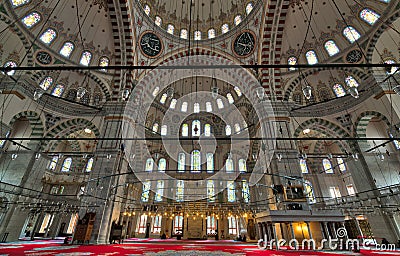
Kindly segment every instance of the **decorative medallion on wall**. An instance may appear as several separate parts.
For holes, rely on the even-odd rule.
[[[362,60],[363,56],[362,52],[360,50],[356,49],[355,50],[351,50],[351,51],[347,53],[346,58],[346,62],[351,63],[358,63]]]
[[[53,58],[48,52],[44,51],[37,51],[35,55],[36,60],[39,64],[44,65],[48,65],[53,63]]]
[[[237,35],[235,39],[232,44],[232,48],[234,53],[239,57],[246,57],[253,53],[253,52],[255,48],[256,37],[254,33],[254,32],[247,30],[243,32]]]
[[[150,58],[154,58],[159,56],[162,53],[163,49],[163,45],[161,40],[159,36],[157,34],[148,31],[143,33],[140,37],[139,43],[140,45],[140,49],[144,55]]]

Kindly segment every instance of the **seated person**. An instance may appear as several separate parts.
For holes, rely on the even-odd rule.
[[[161,239],[166,239],[167,238],[165,233],[164,232],[161,236]]]

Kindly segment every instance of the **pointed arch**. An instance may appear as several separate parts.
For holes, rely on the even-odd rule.
[[[16,121],[22,117],[23,117],[27,118],[30,124],[32,131],[31,136],[34,137],[43,137],[45,131],[44,127],[44,123],[41,119],[39,114],[33,111],[24,111],[14,115],[9,124],[10,127],[12,127]]]

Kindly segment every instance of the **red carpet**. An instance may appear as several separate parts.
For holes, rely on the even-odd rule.
[[[309,255],[314,255],[318,256],[323,255],[329,256],[334,255],[366,255],[370,256],[377,255],[395,255],[400,256],[400,251],[390,252],[366,251],[365,250],[360,253],[344,252],[320,251],[316,252],[312,251],[259,250],[256,244],[218,241],[187,241],[165,240],[156,240],[152,239],[146,240],[140,240],[136,239],[127,241],[123,244],[105,245],[64,245],[59,241],[52,240],[47,241],[20,242],[0,244],[0,255],[25,255],[36,256],[41,255],[64,256],[73,256],[96,255],[102,256],[113,255],[149,255],[147,256],[162,255],[166,256],[173,255],[195,256],[228,255],[246,255],[255,256],[261,255],[286,256]]]

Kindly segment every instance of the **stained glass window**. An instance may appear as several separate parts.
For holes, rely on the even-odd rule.
[[[160,103],[163,104],[165,104],[166,101],[168,96],[167,93],[165,93],[161,96],[160,101]]]
[[[300,159],[300,168],[302,173],[305,174],[309,173],[308,167],[305,159]]]
[[[209,124],[205,124],[204,131],[204,135],[207,137],[211,136],[211,125]]]
[[[240,124],[238,123],[237,122],[234,126],[235,130],[235,134],[240,134],[241,130]]]
[[[149,181],[144,181],[143,184],[141,199],[142,202],[148,202],[149,200],[149,196],[150,192],[151,182]]]
[[[168,24],[167,28],[167,32],[172,35],[174,34],[174,26],[172,24]]]
[[[94,160],[93,158],[89,158],[89,159],[86,165],[85,172],[91,172],[92,170]]]
[[[396,140],[393,140],[394,145],[397,150],[399,150],[400,148],[400,141]],[[390,138],[393,138],[393,136],[390,132],[389,134]]]
[[[50,28],[48,28],[40,37],[39,39],[44,43],[47,44],[49,44],[56,38],[57,34],[55,30]]]
[[[193,137],[197,137],[201,135],[201,122],[198,120],[194,120],[192,123],[192,135]]]
[[[63,56],[67,58],[69,58],[72,53],[74,49],[74,44],[71,42],[65,42],[61,49],[60,49],[59,53]]]
[[[324,46],[329,55],[329,56],[333,56],[340,52],[340,51],[336,44],[333,40],[329,40],[325,42]]]
[[[240,97],[242,96],[242,93],[239,87],[235,86],[234,89],[234,90],[239,98]]]
[[[51,94],[52,95],[57,97],[61,97],[64,91],[64,86],[60,84],[57,84],[53,90]]]
[[[149,15],[151,10],[149,5],[146,4],[144,7],[144,12],[147,14],[145,15]]]
[[[11,4],[12,2],[13,7],[18,7],[26,4],[30,2],[30,0],[11,0]]]
[[[200,172],[201,170],[201,158],[200,151],[198,150],[193,150],[191,154],[191,171],[194,172]]]
[[[165,172],[167,164],[166,160],[165,158],[161,158],[158,163],[158,171],[161,172]]]
[[[232,134],[232,130],[230,125],[226,125],[225,130],[225,132],[226,136],[230,136]]]
[[[346,166],[343,159],[340,157],[338,157],[337,160],[338,165],[339,169],[341,172],[345,172],[346,170]]]
[[[333,90],[337,98],[338,97],[342,97],[346,95],[346,93],[342,85],[340,84],[336,84],[333,86]]]
[[[22,21],[25,25],[26,27],[30,28],[34,26],[36,24],[41,20],[41,18],[40,14],[36,12],[32,12],[23,18]]]
[[[207,172],[212,173],[214,170],[214,154],[212,153],[208,153],[206,154],[207,166]]]
[[[212,106],[211,102],[206,102],[206,111],[208,112],[212,112]]]
[[[391,67],[390,71],[389,72],[385,72],[389,75],[394,74],[398,68],[399,67],[393,67],[395,66]],[[386,64],[395,64],[396,62],[394,60],[390,59],[383,62]]]
[[[52,85],[53,81],[52,77],[48,76],[49,77],[45,77],[41,82],[39,85],[43,90],[46,90]]]
[[[247,4],[246,9],[246,13],[249,14],[251,14],[249,13],[253,10],[254,6],[252,2],[251,2]]]
[[[353,43],[361,37],[361,36],[358,31],[354,28],[350,26],[348,26],[343,30],[343,34],[347,39],[350,43]]]
[[[182,152],[178,154],[178,172],[184,172],[185,170],[185,153]]]
[[[157,26],[161,26],[162,22],[162,21],[161,17],[157,16],[155,18],[155,23]]]
[[[4,140],[0,140],[0,148],[4,148],[3,147],[6,141],[4,138]],[[5,138],[8,138],[10,134],[10,131],[8,131],[5,136]]]
[[[234,103],[234,99],[231,93],[227,93],[227,98],[229,103],[232,104]]]
[[[152,130],[154,134],[158,132],[159,124],[158,123],[154,123],[152,129]]]
[[[187,137],[189,134],[189,128],[188,124],[183,124],[182,127],[182,136]]]
[[[163,136],[166,136],[167,135],[167,131],[168,129],[167,125],[162,125],[161,128],[161,132],[159,133]]]
[[[331,162],[329,162],[331,161],[327,159],[323,159],[323,166],[325,173],[331,174],[334,173]]]
[[[316,54],[314,50],[309,50],[311,51],[306,52],[306,58],[309,65],[313,65],[318,63],[318,59]]]
[[[241,15],[237,15],[234,19],[234,23],[236,26],[240,24],[242,22],[242,18]]]
[[[242,173],[246,173],[247,171],[247,167],[245,159],[239,159],[239,171]]]
[[[229,181],[227,182],[228,202],[235,202],[236,200],[236,194],[234,181]]]
[[[220,109],[224,108],[224,105],[221,99],[218,99],[216,100],[218,108]]]
[[[310,181],[306,180],[305,179],[304,184],[306,197],[308,198],[310,204],[315,203],[316,201],[312,185]]]
[[[147,172],[151,172],[153,171],[154,161],[152,158],[148,158],[146,161],[145,171]]]
[[[156,87],[153,91],[152,95],[155,97],[156,97],[160,89],[159,87]]]
[[[176,99],[172,99],[170,105],[170,109],[175,109],[177,102],[177,100]]]
[[[188,37],[188,31],[185,29],[181,29],[180,38],[185,39],[189,38]]]
[[[162,180],[158,180],[157,183],[157,188],[155,197],[155,201],[157,202],[161,202],[162,200],[164,188],[164,181]]]
[[[55,170],[57,165],[58,159],[59,161],[59,157],[60,156],[57,155],[53,156],[51,161],[49,162],[48,167],[49,170]]]
[[[229,25],[227,24],[223,24],[221,28],[221,30],[223,34],[228,32],[229,30]]]
[[[69,172],[71,167],[72,162],[72,158],[70,157],[69,157],[65,159],[62,166],[61,171],[64,172]]]
[[[102,67],[107,67],[109,66],[109,62],[110,62],[109,58],[105,56],[104,56],[100,58],[99,61],[99,66]],[[104,72],[108,71],[105,69],[100,69],[100,71]]]
[[[231,173],[234,172],[234,164],[232,158],[228,157],[226,160],[225,167],[227,173]]]
[[[208,32],[208,38],[211,39],[215,38],[216,34],[215,29],[211,28],[213,29],[209,29]]]
[[[297,58],[293,56],[292,56],[288,58],[288,65],[296,65],[297,63]],[[290,66],[289,71],[293,71],[297,69],[293,67],[291,67]]]
[[[178,202],[182,202],[184,199],[184,181],[182,180],[178,180],[177,182],[176,197],[176,201]]]
[[[359,84],[355,78],[351,76],[347,76],[345,79],[345,81],[348,87],[358,87],[359,85]]]
[[[188,103],[187,102],[183,102],[181,106],[181,112],[187,112],[188,107]]]
[[[242,180],[242,197],[245,203],[249,203],[250,199],[250,195],[249,186],[248,182],[246,180]]]
[[[215,189],[214,182],[213,180],[207,180],[207,194],[208,202],[215,202],[215,196],[214,198],[215,193]]]
[[[5,63],[4,66],[5,68],[10,67],[17,67],[17,64],[13,61],[9,61]],[[16,71],[14,70],[12,70],[5,73],[9,76],[13,76],[14,75]]]
[[[80,63],[81,65],[85,66],[89,66],[90,62],[91,62],[92,54],[88,51],[84,51],[81,56]]]
[[[369,24],[372,25],[380,18],[380,15],[373,11],[373,10],[366,8],[367,9],[363,9],[360,13],[360,18],[362,19]]]
[[[201,40],[201,31],[195,31],[194,34],[194,40]]]
[[[198,103],[194,103],[194,113],[199,113],[200,111],[200,104]]]

